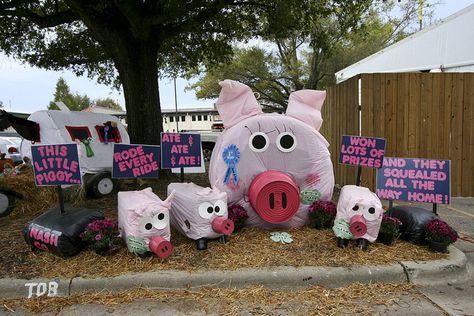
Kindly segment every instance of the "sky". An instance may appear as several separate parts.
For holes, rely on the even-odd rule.
[[[86,94],[92,99],[109,98],[116,100],[125,108],[125,103],[122,92],[110,87],[99,84],[85,76],[79,77],[68,71],[49,71],[22,64],[12,58],[6,56],[0,52],[0,99],[6,111],[29,113],[40,110],[44,110],[53,98],[56,82],[61,76],[65,79],[73,93]],[[180,78],[176,79],[178,108],[212,107],[215,100],[197,100],[194,91],[183,91],[189,82]],[[442,4],[438,5],[435,12],[435,19],[442,19],[474,3],[474,0],[443,0]],[[161,108],[175,108],[173,79],[164,79],[159,81]],[[429,3],[436,0],[428,0]]]

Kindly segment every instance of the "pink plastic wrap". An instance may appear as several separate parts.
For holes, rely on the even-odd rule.
[[[217,189],[204,188],[193,183],[172,183],[168,185],[168,194],[173,194],[174,197],[170,212],[171,218],[171,224],[184,235],[194,240],[202,238],[208,238],[210,239],[232,234],[234,227],[233,222],[228,219],[227,204],[227,194]]]
[[[163,258],[168,257],[171,253],[173,248],[170,242],[170,221],[169,211],[172,195],[163,201],[153,193],[150,187],[140,191],[126,191],[118,193],[118,223],[121,235],[124,239],[130,251],[137,254],[142,254],[148,250]]]
[[[330,200],[332,195],[334,183],[334,175],[327,142],[317,129],[322,122],[320,110],[325,93],[321,91],[303,90],[292,94],[288,110],[293,116],[277,114],[265,114],[255,109],[256,100],[247,86],[227,80],[221,83],[222,87],[217,106],[225,127],[214,148],[209,168],[210,180],[218,188],[227,193],[229,204],[240,204],[246,209],[249,217],[245,224],[270,229],[299,227],[308,223],[307,209],[312,202],[319,199]],[[311,117],[309,121],[302,118]],[[229,98],[233,102],[226,102]]]
[[[383,215],[382,203],[375,193],[371,192],[368,188],[351,185],[347,185],[342,188],[337,206],[337,215],[336,213],[335,223],[342,220],[349,229],[352,238],[348,238],[349,236],[341,233],[338,229],[334,229],[336,236],[346,239],[356,239],[361,238],[366,239],[371,242],[375,241],[379,232]]]

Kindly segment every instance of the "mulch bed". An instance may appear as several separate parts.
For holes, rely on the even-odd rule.
[[[222,315],[278,315],[282,314],[299,315],[327,315],[356,314],[369,315],[374,313],[373,307],[378,305],[389,306],[399,303],[402,293],[409,293],[415,297],[419,296],[412,284],[393,284],[381,283],[365,284],[355,283],[346,287],[331,289],[315,285],[303,290],[282,291],[259,287],[250,287],[242,289],[214,288],[205,288],[194,291],[153,291],[142,289],[113,293],[102,292],[98,293],[87,293],[65,297],[45,297],[29,299],[16,299],[0,300],[0,306],[11,312],[20,307],[35,313],[50,311],[56,313],[69,306],[83,304],[96,304],[105,305],[111,307],[107,311],[113,312],[115,308],[120,309],[121,304],[128,304],[137,300],[151,300],[168,304],[181,303],[187,301],[192,304],[192,310]]]
[[[132,272],[142,272],[166,270],[182,270],[186,271],[216,269],[225,269],[230,270],[248,267],[305,266],[328,266],[337,267],[355,265],[369,265],[387,264],[405,260],[423,261],[446,258],[445,254],[429,252],[426,247],[422,247],[398,240],[391,246],[375,243],[370,245],[368,251],[364,252],[355,247],[354,243],[347,249],[338,249],[332,230],[318,230],[307,227],[288,231],[293,237],[293,243],[287,245],[273,242],[268,231],[252,228],[246,228],[230,237],[227,243],[209,242],[207,251],[198,251],[194,242],[174,231],[172,233],[172,242],[174,250],[171,256],[164,260],[154,256],[142,258],[132,255],[124,247],[113,255],[104,257],[90,251],[83,251],[72,258],[61,258],[48,253],[33,252],[25,242],[21,233],[24,226],[47,209],[57,204],[56,189],[51,187],[34,187],[33,174],[29,172],[12,178],[1,178],[0,184],[11,187],[24,195],[26,199],[19,201],[11,216],[0,219],[0,277],[28,278],[41,277],[51,278],[58,277],[75,277],[80,276],[90,278],[106,276],[115,276]],[[83,193],[71,187],[66,194],[68,199],[75,201],[74,205],[98,209],[104,212],[106,217],[117,219],[117,202],[115,193],[111,198],[95,199],[85,199]],[[150,186],[163,200],[166,196],[166,188],[169,181],[161,180],[151,181],[122,181],[120,189],[125,190],[141,189]],[[192,181],[201,185],[208,185],[206,175],[186,175],[185,181]]]

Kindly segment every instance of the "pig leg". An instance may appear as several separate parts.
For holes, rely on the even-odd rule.
[[[339,237],[338,236],[337,245],[337,246],[341,248],[345,248],[349,245],[350,239],[346,239]]]
[[[201,238],[196,240],[197,249],[200,250],[206,250],[207,248],[207,238]]]
[[[224,244],[227,242],[225,236],[226,235],[223,235],[219,237],[218,240],[219,243]]]
[[[357,241],[357,247],[364,251],[367,251],[369,246],[369,242],[368,240],[363,238],[359,238]]]

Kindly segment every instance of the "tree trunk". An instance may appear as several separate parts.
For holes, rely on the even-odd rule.
[[[148,42],[139,42],[134,45],[129,45],[127,50],[122,52],[115,61],[123,87],[127,114],[128,132],[131,139],[131,143],[138,144],[160,144],[160,134],[163,130],[162,125],[162,120],[159,96],[157,60],[157,52],[158,48],[156,44]]]

